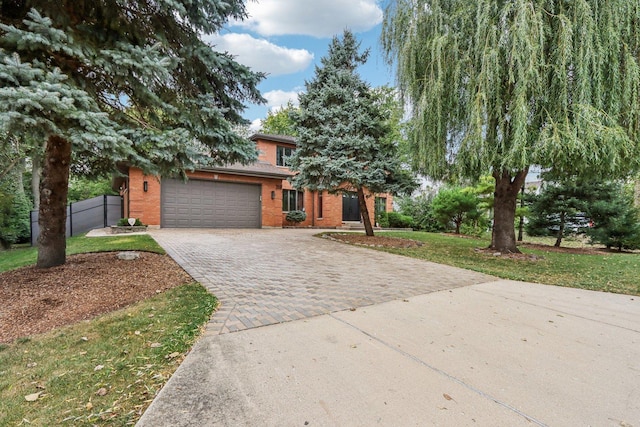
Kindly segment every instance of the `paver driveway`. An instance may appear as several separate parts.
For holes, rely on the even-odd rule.
[[[319,230],[297,229],[244,230],[183,230],[162,229],[153,232],[153,236],[168,253],[193,277],[205,286],[220,300],[221,304],[207,329],[214,333],[224,333],[289,321],[420,295],[436,291],[492,281],[492,277],[470,271],[348,245],[313,237]]]
[[[510,426],[640,426],[640,302],[637,297],[502,280],[466,271],[315,238],[312,230],[262,230],[248,231],[158,230],[153,235],[177,261],[221,299],[222,306],[203,335],[139,421],[138,427],[221,426]]]

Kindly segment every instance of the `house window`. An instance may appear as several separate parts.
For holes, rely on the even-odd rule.
[[[318,194],[318,218],[322,218],[323,216],[323,195],[322,191],[319,191]]]
[[[294,148],[287,147],[281,146],[277,146],[276,157],[276,165],[279,166],[288,166],[288,158],[292,155],[295,150]]]
[[[302,191],[292,190],[283,190],[283,203],[282,208],[283,212],[286,212],[294,210],[304,210],[304,194]]]
[[[375,200],[375,213],[377,213],[386,212],[386,208],[387,198],[385,197],[376,197]]]

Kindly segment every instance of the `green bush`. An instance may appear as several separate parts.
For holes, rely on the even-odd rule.
[[[412,217],[414,221],[412,226],[416,230],[420,230],[430,232],[438,232],[447,230],[442,226],[435,216],[431,205],[433,197],[429,193],[424,193],[415,197],[405,197],[397,199],[400,213]]]
[[[72,203],[104,195],[116,195],[119,194],[111,188],[111,178],[109,177],[89,178],[81,176],[71,176],[69,181],[68,198],[68,203]]]
[[[412,217],[405,215],[403,215],[397,212],[389,212],[387,214],[389,226],[387,227],[394,228],[412,228],[414,221]]]
[[[118,220],[117,225],[118,226],[129,226],[128,219],[129,218],[122,218]],[[134,224],[134,226],[144,226],[144,225],[140,220],[139,218],[136,218],[136,220]]]
[[[386,212],[380,212],[376,213],[376,221],[380,227],[384,228],[388,228],[389,226],[389,222],[388,213]]]
[[[305,221],[307,216],[305,212],[297,210],[293,210],[295,211],[289,211],[286,216],[286,220],[297,224],[302,222]]]

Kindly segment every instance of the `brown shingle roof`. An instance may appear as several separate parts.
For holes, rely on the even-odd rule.
[[[244,165],[237,163],[225,166],[198,168],[198,170],[215,172],[239,175],[261,177],[280,179],[285,179],[294,175],[286,169],[281,168],[264,161],[258,161],[248,165]]]
[[[296,138],[294,137],[283,135],[266,134],[260,133],[255,133],[248,139],[255,141],[259,139],[277,142],[281,142],[285,143],[296,144]]]

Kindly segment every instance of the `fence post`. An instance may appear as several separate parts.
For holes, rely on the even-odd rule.
[[[30,215],[30,243],[32,247],[34,242],[33,237],[33,212],[31,209],[29,213]]]
[[[103,195],[103,219],[104,219],[103,223],[105,228],[109,225],[107,224],[108,220],[108,213],[107,198],[107,194]]]
[[[69,203],[68,207],[69,209],[69,221],[70,233],[70,237],[73,237],[73,203]]]

